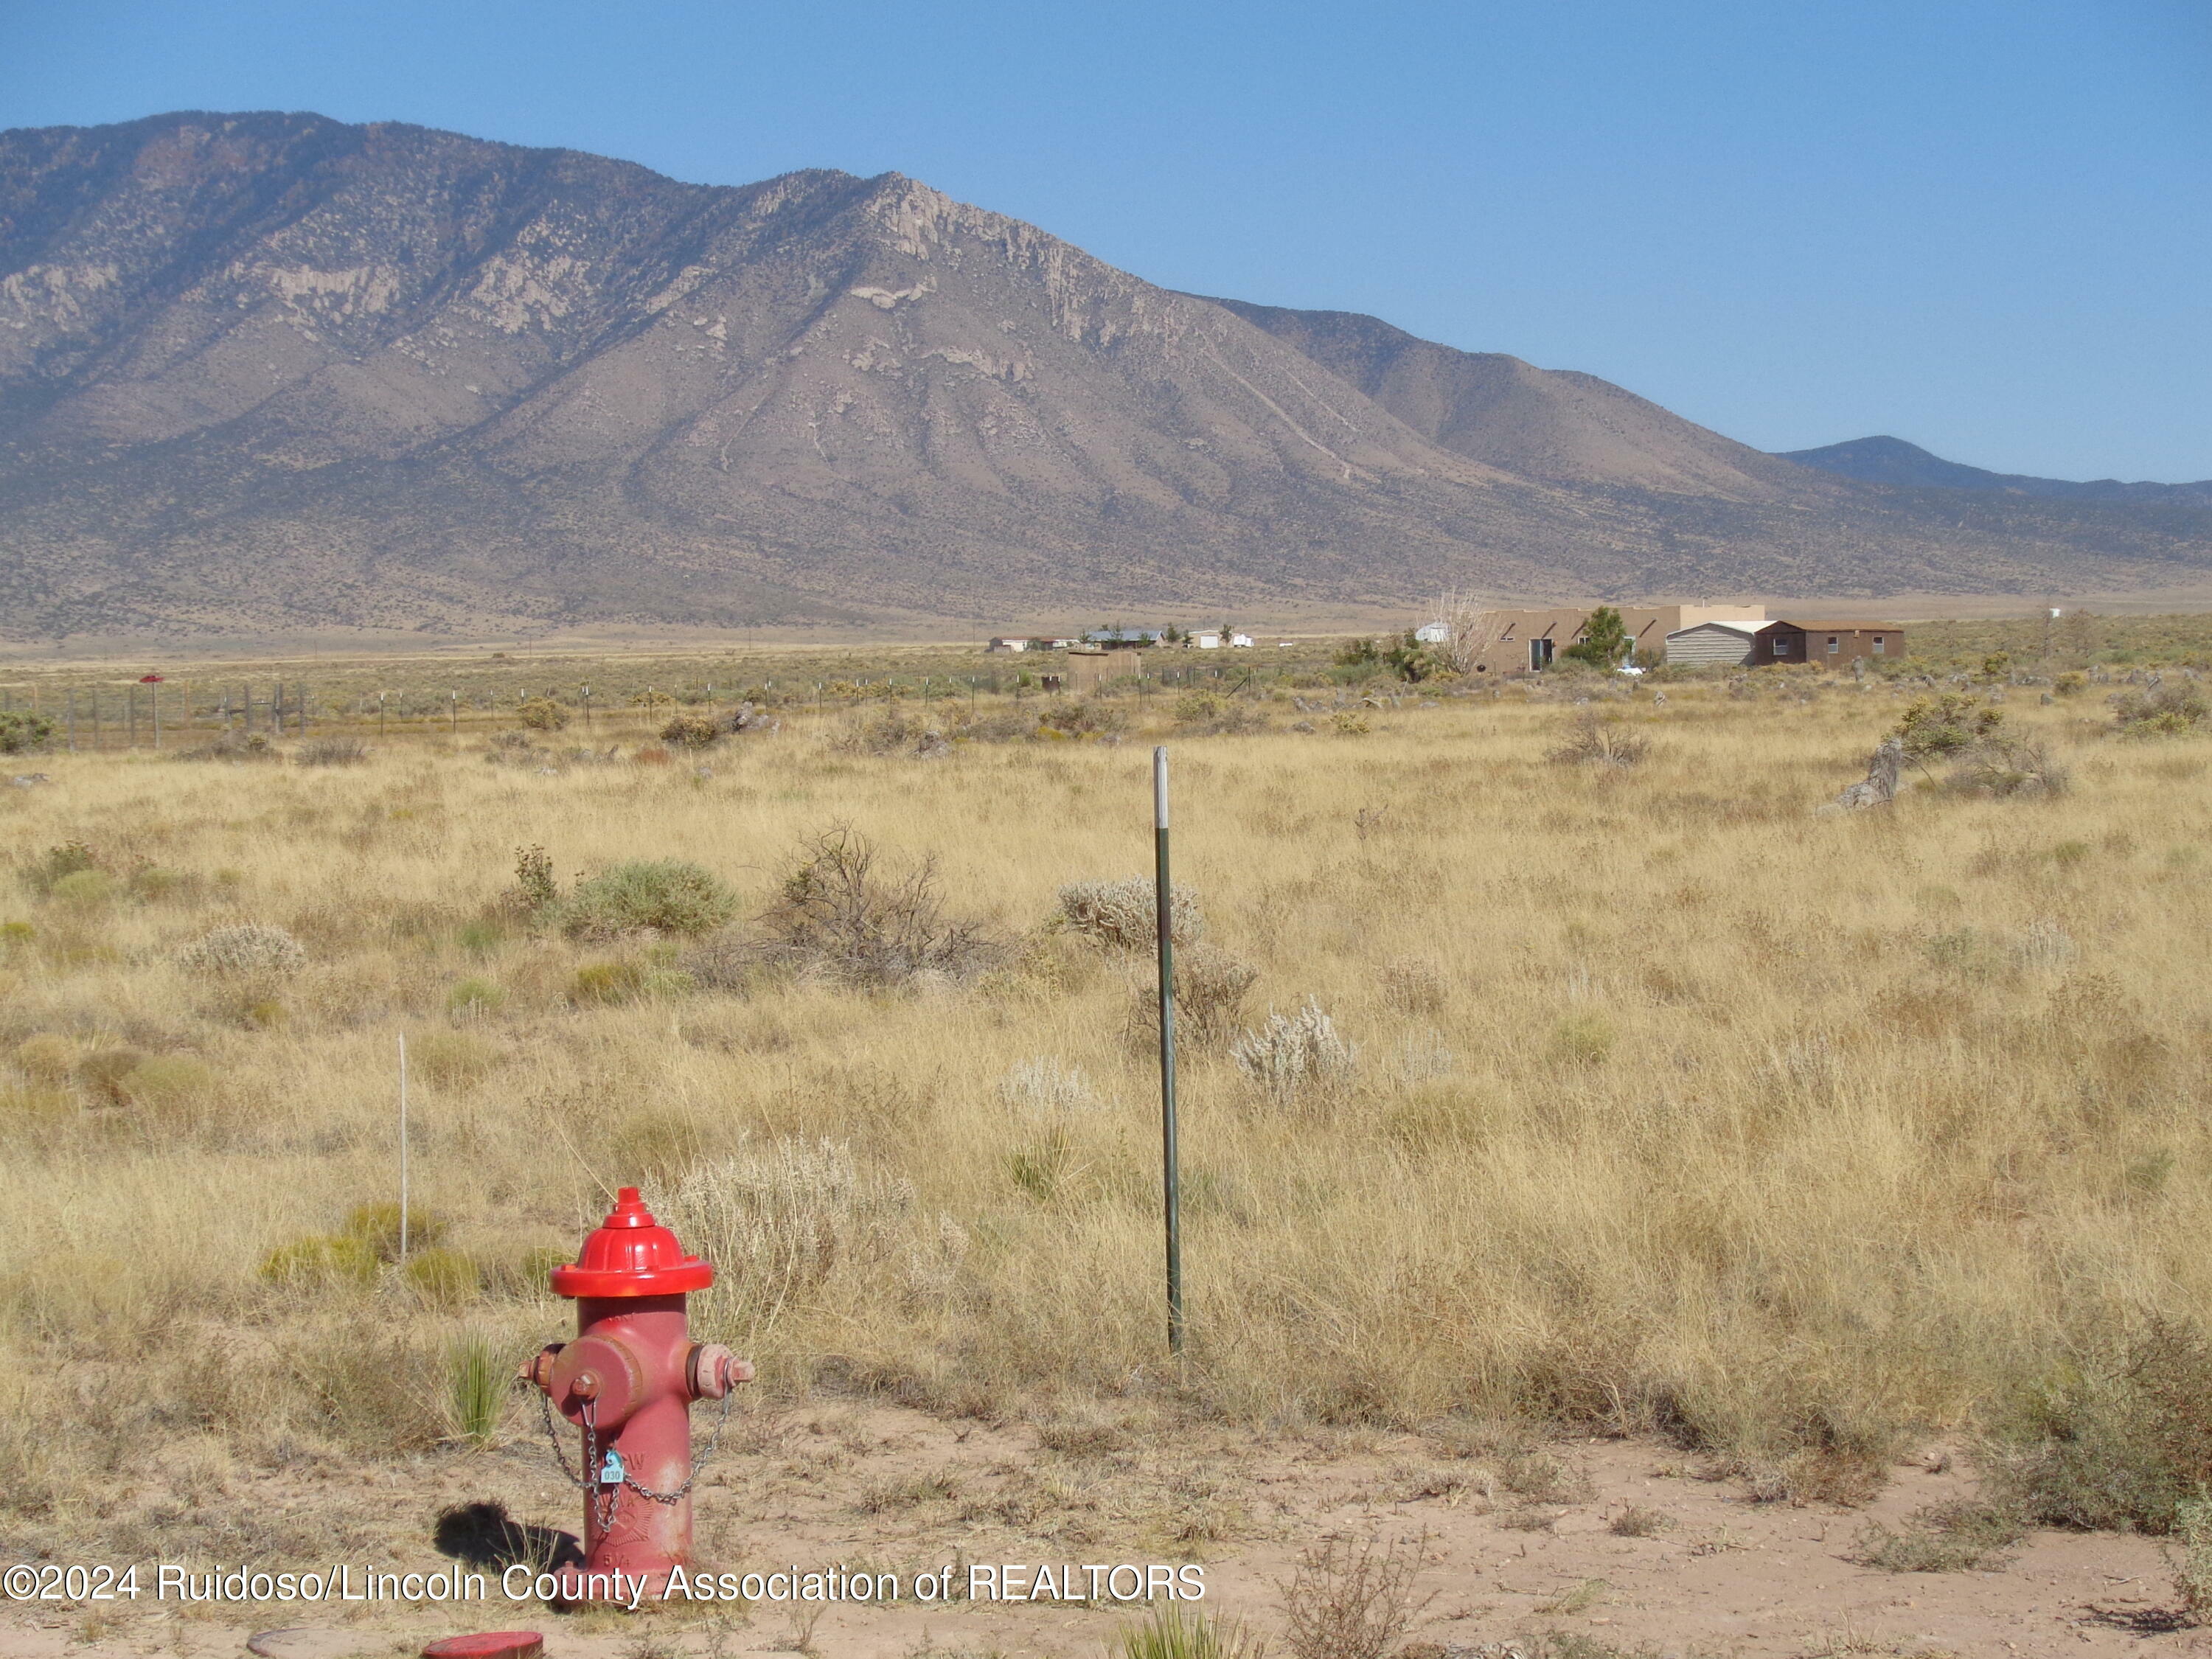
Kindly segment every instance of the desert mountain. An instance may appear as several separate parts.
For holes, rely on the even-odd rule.
[[[0,626],[18,637],[86,632],[764,623],[920,616],[981,624],[1071,613],[1408,603],[1444,584],[1530,595],[2061,588],[2190,580],[2212,562],[2212,512],[2158,514],[2094,503],[1887,489],[1758,453],[1596,380],[1423,343],[1371,319],[1218,302],[1155,288],[1026,224],[952,201],[909,178],[806,171],[738,188],[684,185],[619,161],[301,114],[177,114],[114,126],[0,132]]]
[[[1996,492],[2063,500],[2142,504],[2212,504],[2212,481],[2172,483],[2105,480],[2078,482],[2000,473],[1946,460],[1911,442],[1889,436],[1875,436],[1805,450],[1782,453],[1780,459],[1865,482],[1901,488],[1930,488]]]

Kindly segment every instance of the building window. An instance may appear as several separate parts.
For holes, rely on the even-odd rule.
[[[1838,636],[1828,636],[1826,641],[1826,650],[1829,654],[1837,654],[1839,651],[1839,640]]]
[[[1788,655],[1790,642],[1787,638],[1777,636],[1772,642],[1773,654],[1778,657]]]
[[[1872,639],[1872,651],[1874,654],[1886,654],[1885,637],[1877,634]]]

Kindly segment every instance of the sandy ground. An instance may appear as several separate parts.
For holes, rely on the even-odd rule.
[[[2212,1651],[2212,1634],[2173,1627],[2172,1582],[2156,1541],[2106,1535],[2035,1534],[1996,1571],[1898,1574],[1856,1564],[1852,1542],[1864,1526],[1972,1493],[1972,1480],[1938,1450],[1899,1468],[1876,1502],[1862,1510],[1755,1502],[1735,1482],[1702,1479],[1692,1460],[1655,1443],[1601,1441],[1556,1443],[1534,1454],[1560,1470],[1552,1503],[1500,1489],[1486,1464],[1425,1437],[1180,1431],[1146,1437],[1106,1425],[1041,1437],[1031,1425],[949,1422],[892,1408],[816,1408],[741,1417],[698,1494],[699,1556],[717,1566],[896,1569],[902,1577],[950,1565],[960,1585],[971,1563],[1194,1563],[1203,1567],[1206,1607],[1279,1632],[1280,1589],[1302,1550],[1322,1541],[1414,1540],[1425,1560],[1415,1590],[1428,1601],[1406,1640],[1427,1659],[1547,1631],[1576,1635],[1583,1659],[1617,1648],[1687,1655],[2154,1654]],[[472,1605],[233,1606],[12,1602],[0,1609],[0,1656],[238,1653],[252,1637],[271,1659],[404,1654],[441,1635],[520,1627],[543,1631],[549,1654],[656,1659],[795,1650],[830,1656],[1093,1654],[1133,1613],[1109,1604],[916,1603],[564,1613],[500,1599],[495,1577],[489,1601]],[[190,1537],[195,1569],[217,1562],[305,1570],[336,1559],[389,1571],[449,1566],[429,1543],[436,1514],[455,1503],[492,1498],[531,1524],[575,1525],[542,1442],[521,1437],[501,1449],[375,1471],[310,1462],[204,1482],[193,1512],[165,1526],[162,1538]],[[1628,1510],[1655,1512],[1648,1535],[1621,1535],[1612,1525]],[[129,1552],[77,1557],[124,1565]]]

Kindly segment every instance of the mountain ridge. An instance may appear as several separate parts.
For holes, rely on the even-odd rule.
[[[976,620],[1078,607],[1401,605],[1448,586],[1537,597],[1682,592],[2043,591],[2072,580],[2137,586],[2195,579],[2212,561],[2212,512],[1992,496],[1962,509],[1760,453],[1593,377],[1436,345],[1355,313],[1293,312],[1158,289],[1034,226],[956,201],[905,175],[805,170],[742,186],[689,185],[583,151],[524,149],[398,123],[347,125],[310,114],[183,112],[109,126],[0,132],[0,628],[20,638],[120,631],[838,623],[920,615]]]
[[[2212,480],[2179,483],[2127,482],[2110,478],[2081,482],[1998,472],[1947,460],[1910,441],[1887,435],[1878,435],[1802,450],[1778,453],[1778,458],[1864,482],[1900,487],[1995,491],[2069,500],[2132,502],[2212,501]]]

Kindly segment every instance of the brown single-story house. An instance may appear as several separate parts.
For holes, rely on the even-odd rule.
[[[1543,669],[1582,636],[1595,605],[1538,609],[1499,610],[1483,612],[1480,625],[1483,639],[1470,669],[1477,676],[1521,674]],[[1708,620],[1742,621],[1755,628],[1767,622],[1765,610],[1758,607],[1671,605],[1655,607],[1619,606],[1625,629],[1636,651],[1662,657],[1669,634]]]
[[[1831,621],[1797,621],[1778,618],[1759,629],[1752,637],[1751,666],[1810,663],[1832,667],[1860,658],[1884,659],[1905,655],[1905,629],[1896,623],[1858,620]]]

